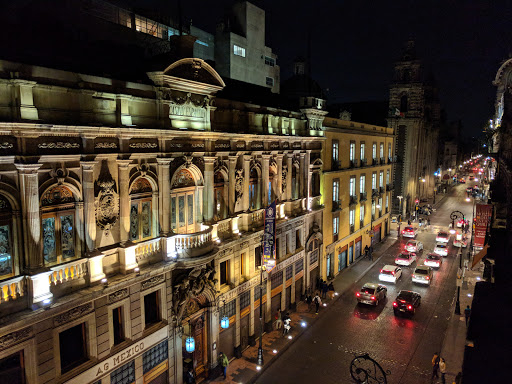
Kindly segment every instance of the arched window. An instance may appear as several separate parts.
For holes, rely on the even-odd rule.
[[[182,168],[174,175],[171,187],[171,229],[176,233],[191,233],[196,232],[196,210],[198,209],[195,203],[195,192],[196,186],[194,176],[188,169]]]
[[[224,195],[225,191],[224,185],[225,183],[223,176],[221,172],[217,172],[214,176],[214,193],[215,207],[215,211],[214,220],[222,220],[227,217],[225,197]]]
[[[258,197],[257,199],[258,187],[257,189],[258,183],[258,173],[256,169],[257,168],[252,168],[250,173],[249,190],[250,209],[253,210],[257,209],[257,203]]]
[[[407,95],[402,95],[400,99],[400,112],[404,113],[407,112],[408,112],[408,100]]]
[[[44,193],[41,199],[42,221],[43,255],[44,263],[48,265],[56,264],[64,262],[79,256],[76,251],[77,247],[77,240],[75,224],[75,199],[72,192],[66,186],[58,185],[51,188]]]
[[[14,275],[14,268],[13,239],[12,210],[10,203],[4,197],[0,195],[0,280]]]
[[[144,178],[138,178],[132,185],[130,191],[130,228],[129,237],[131,241],[138,241],[147,239],[152,237],[152,187],[148,180]]]

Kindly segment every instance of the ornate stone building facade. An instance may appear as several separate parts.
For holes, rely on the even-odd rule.
[[[390,90],[388,126],[394,130],[395,138],[395,151],[396,161],[393,172],[395,189],[392,207],[395,212],[400,212],[404,218],[406,214],[414,211],[415,201],[426,199],[434,194],[436,179],[434,175],[438,165],[438,141],[440,118],[440,107],[436,88],[432,80],[426,79],[421,62],[416,56],[414,42],[409,41],[400,60],[395,65],[395,78]]]
[[[311,271],[318,267],[318,254],[322,252],[322,208],[320,200],[321,153],[324,133],[317,113],[273,109],[214,97],[226,84],[210,65],[199,59],[184,58],[159,71],[148,72],[145,82],[132,82],[5,61],[0,62],[0,379],[32,383],[118,383],[123,377],[138,383],[181,383],[183,371],[191,366],[199,377],[206,377],[216,365],[219,350],[236,357],[257,335],[259,311],[259,283],[264,207],[276,199],[278,206],[277,235],[277,266],[270,274],[264,273],[264,317],[267,328],[271,323],[271,313],[278,308],[292,308],[311,282]],[[195,339],[195,352],[186,352],[185,338]],[[229,329],[220,329],[220,318],[229,317]]]

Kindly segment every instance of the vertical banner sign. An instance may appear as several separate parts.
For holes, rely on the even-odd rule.
[[[476,248],[483,248],[487,231],[490,224],[492,213],[492,205],[488,204],[476,204],[476,208],[475,219],[476,219],[475,226],[475,235],[473,243]]]
[[[267,272],[269,272],[276,266],[275,251],[275,235],[276,203],[274,202],[265,209],[265,226],[263,238],[263,250],[264,266]]]

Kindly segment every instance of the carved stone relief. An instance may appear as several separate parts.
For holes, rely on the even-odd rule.
[[[122,289],[111,294],[109,294],[108,299],[108,301],[109,303],[113,303],[123,299],[129,295],[128,289],[126,288],[124,289]]]
[[[242,199],[243,195],[244,174],[244,170],[240,169],[235,171],[235,204],[236,204]]]
[[[33,328],[29,327],[24,329],[7,334],[1,337],[0,338],[0,350],[2,350],[8,348],[13,345],[18,343],[32,336],[32,329]]]
[[[92,311],[93,309],[93,303],[87,303],[87,304],[80,306],[74,308],[68,311],[54,317],[54,326],[58,326],[80,317]]]
[[[105,160],[102,165],[102,169],[98,178],[95,184],[97,192],[96,203],[96,216],[97,224],[101,229],[105,231],[105,235],[108,236],[113,227],[119,218],[119,197],[115,180],[112,177]]]
[[[287,165],[283,165],[282,170],[282,191],[280,192],[284,193],[286,191],[287,183],[287,179],[288,167]]]
[[[141,290],[145,290],[161,283],[164,281],[164,276],[162,275],[157,275],[159,276],[155,276],[141,283]]]

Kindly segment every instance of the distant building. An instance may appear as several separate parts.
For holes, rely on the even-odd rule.
[[[413,211],[416,200],[426,199],[434,194],[435,182],[436,182],[434,174],[437,168],[438,140],[440,109],[437,92],[432,80],[425,80],[421,63],[417,58],[413,41],[409,41],[400,60],[395,65],[395,76],[394,81],[390,88],[388,127],[393,128],[395,136],[395,155],[397,159],[393,172],[395,188],[393,202],[393,208],[395,212],[399,211],[401,201],[403,214]]]

